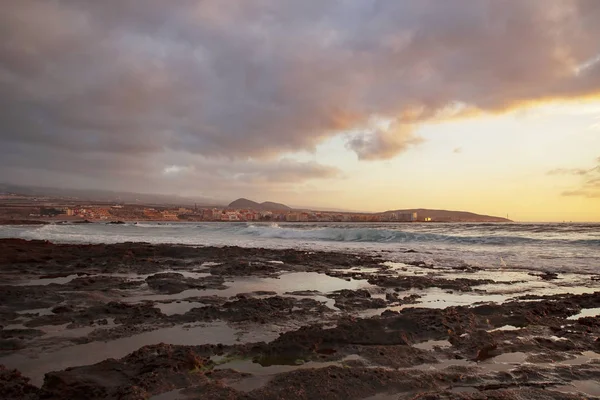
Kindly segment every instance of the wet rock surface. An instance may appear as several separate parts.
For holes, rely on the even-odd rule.
[[[146,282],[150,288],[155,290],[160,293],[175,294],[179,293],[185,290],[194,289],[224,289],[224,279],[217,276],[212,276],[205,278],[198,279],[186,277],[183,274],[174,272],[168,273],[157,273],[146,278]]]
[[[38,399],[40,396],[40,389],[30,384],[28,378],[23,376],[19,371],[12,369],[8,369],[1,365],[0,366],[0,398],[7,400],[17,400]]]
[[[373,309],[380,308],[385,308],[387,305],[387,301],[380,298],[372,298],[371,294],[366,289],[360,289],[355,291],[344,289],[343,290],[337,291],[332,294],[327,296],[328,297],[335,299],[335,305],[338,309],[346,311],[347,310]]]
[[[280,266],[283,262],[279,263],[276,259],[276,262],[254,261],[247,261],[230,262],[210,267],[210,271],[212,275],[234,276],[276,276],[284,267]]]
[[[493,335],[485,330],[477,330],[471,333],[467,333],[460,335],[451,335],[449,341],[454,347],[459,349],[466,357],[468,359],[475,361],[482,361],[498,355],[497,351],[498,345]]]
[[[387,263],[383,258],[360,254],[257,249],[175,246],[128,243],[113,245],[58,245],[46,242],[9,239],[0,241],[0,366],[0,398],[13,399],[167,399],[221,398],[226,399],[571,399],[600,397],[600,311],[600,282],[588,276],[511,271],[491,272],[469,266],[444,267],[427,262]]]
[[[417,288],[424,289],[422,288],[437,287],[443,289],[448,289],[464,291],[472,291],[474,286],[495,283],[492,279],[480,279],[482,280],[463,278],[451,279],[437,278],[422,276],[404,276],[400,277],[384,276],[375,276],[370,278],[369,279],[369,283],[379,286],[406,289]]]

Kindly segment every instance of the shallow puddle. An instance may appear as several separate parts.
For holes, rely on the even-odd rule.
[[[530,275],[530,271],[522,270],[496,269],[487,269],[471,272],[465,272],[449,268],[430,268],[418,267],[395,262],[386,262],[382,265],[391,267],[390,272],[395,275],[405,276],[426,275],[433,278],[456,279],[464,278],[480,280],[488,279],[497,282],[492,284],[488,284],[473,286],[478,291],[483,291],[488,295],[497,295],[509,297],[509,295],[524,295],[528,294],[545,295],[565,294],[569,293],[578,294],[594,293],[600,289],[600,284],[590,283],[589,276],[578,274],[560,274],[558,279],[552,280],[542,280],[538,274]]]
[[[207,272],[202,272],[203,270],[199,271],[191,270],[192,271],[180,270],[164,270],[166,271],[161,271],[154,274],[145,275],[139,276],[145,279],[150,276],[157,275],[155,274],[170,273],[175,273],[180,274],[187,278],[189,278],[198,279],[207,277],[211,275],[211,273]]]
[[[383,311],[387,310],[399,312],[407,308],[420,308],[443,309],[455,306],[470,306],[487,303],[496,303],[500,304],[512,300],[512,297],[507,295],[492,295],[484,293],[471,292],[467,293],[457,291],[449,293],[443,289],[435,288],[429,288],[427,289],[413,289],[396,293],[400,298],[412,295],[416,295],[420,296],[415,303],[398,305],[399,306],[390,306],[383,308],[365,310],[355,313],[362,318],[368,318],[380,315]],[[380,297],[385,298],[384,295],[373,295],[372,297]]]
[[[274,376],[262,375],[252,376],[244,378],[238,380],[234,380],[226,381],[226,385],[230,387],[235,390],[246,393],[251,391],[257,389],[264,387]]]
[[[382,264],[390,267],[395,274],[402,276],[427,275],[449,279],[458,279],[462,278],[477,279],[481,280],[486,279],[490,279],[499,282],[529,281],[538,280],[540,278],[529,275],[527,271],[500,269],[487,269],[471,272],[465,272],[450,268],[428,268],[420,267],[394,262],[386,262]]]
[[[478,290],[480,290],[490,294],[500,294],[511,295],[519,294],[519,295],[535,293],[542,293],[547,291],[554,290],[555,286],[554,284],[544,281],[536,281],[530,281],[510,283],[506,282],[480,285],[475,287]]]
[[[401,297],[417,294],[421,296],[416,304],[409,304],[387,308],[393,311],[399,311],[404,308],[415,307],[420,307],[440,309],[455,306],[469,306],[481,303],[503,303],[513,298],[508,295],[480,293],[476,292],[471,292],[467,293],[456,291],[449,292],[445,290],[437,288],[430,288],[422,290],[411,290],[397,293]]]
[[[325,368],[331,366],[339,366],[344,364],[344,362],[356,360],[364,360],[358,355],[349,355],[342,359],[343,360],[328,362],[313,362],[315,361],[304,362],[298,359],[299,365],[277,365],[263,366],[250,360],[235,360],[219,365],[215,368],[216,370],[223,369],[231,369],[239,372],[251,374],[257,376],[273,375],[302,369],[321,368]]]
[[[354,267],[350,268],[337,268],[330,270],[334,272],[347,273],[376,273],[385,272],[385,269],[374,267]]]
[[[592,380],[575,380],[566,385],[560,386],[553,388],[553,390],[565,393],[576,393],[583,394],[591,396],[600,396],[600,382]]]
[[[50,315],[54,315],[53,311],[52,313],[52,308],[42,308],[38,309],[34,309],[19,311],[15,312],[18,314],[27,314],[43,316]]]
[[[452,345],[449,341],[445,340],[429,340],[427,341],[411,345],[414,347],[423,350],[431,351],[435,349],[436,347],[443,348],[448,348],[452,346]]]
[[[13,286],[44,286],[52,284],[64,285],[77,278],[86,278],[105,277],[124,278],[130,280],[143,280],[153,275],[161,273],[178,273],[184,276],[184,277],[197,279],[206,277],[212,274],[205,272],[206,268],[196,268],[189,270],[166,270],[147,274],[125,273],[116,273],[82,274],[73,274],[65,276],[53,278],[49,278],[31,279],[14,283]]]
[[[73,338],[86,336],[99,327],[95,326],[88,326],[70,329],[66,327],[70,324],[65,324],[61,325],[56,325],[40,326],[38,329],[42,330],[45,334],[44,334],[43,338],[59,337],[64,338]]]
[[[571,316],[566,319],[570,320],[576,320],[580,318],[589,317],[593,317],[600,316],[600,308],[589,308],[587,309],[582,309],[581,312],[575,315]]]
[[[159,329],[124,338],[103,342],[98,341],[69,347],[52,352],[38,354],[36,358],[17,352],[5,357],[0,358],[0,364],[4,364],[6,367],[19,369],[24,375],[30,377],[34,385],[41,385],[45,372],[62,370],[69,367],[94,364],[109,358],[121,358],[145,345],[163,343],[179,345],[221,344],[228,345],[245,342],[249,340],[256,341],[257,337],[247,338],[244,332],[237,331],[224,323],[217,323],[208,325],[196,326],[188,328],[180,326]],[[262,340],[271,341],[278,337],[279,333],[264,331],[261,336]]]
[[[5,331],[8,330],[13,330],[22,329],[24,330],[29,329],[33,329],[21,324],[10,324],[5,326],[0,329]]]
[[[314,272],[296,272],[282,274],[277,278],[267,278],[249,277],[239,278],[231,282],[226,282],[227,289],[189,289],[174,295],[152,294],[148,294],[136,296],[126,299],[126,301],[134,302],[147,301],[159,301],[173,299],[183,299],[191,297],[210,296],[231,297],[243,293],[249,293],[259,291],[271,291],[281,295],[287,292],[314,290],[324,293],[345,289],[354,290],[361,288],[372,287],[366,280],[345,280]]]
[[[194,308],[198,308],[206,306],[206,304],[200,302],[178,301],[167,303],[157,303],[153,304],[153,306],[160,309],[162,313],[168,316],[186,313]]]
[[[572,366],[585,364],[600,358],[600,354],[591,351],[587,351],[577,355],[571,359],[550,363],[546,362],[542,363],[530,363],[526,361],[529,356],[534,355],[530,353],[518,352],[505,353],[485,361],[478,363],[479,366],[489,371],[502,372],[506,372],[518,366],[526,363],[546,368],[553,368],[559,365],[568,365]]]
[[[12,285],[17,286],[43,286],[51,284],[60,284],[60,285],[68,283],[74,279],[85,275],[81,275],[74,274],[65,276],[62,277],[50,278],[32,279],[15,283]]]
[[[464,359],[442,359],[437,363],[428,363],[422,364],[409,368],[402,368],[407,369],[426,370],[424,371],[433,370],[441,370],[451,366],[477,366],[477,363]]]
[[[239,280],[231,283],[229,288],[223,291],[215,290],[213,294],[233,296],[237,294],[258,291],[273,291],[281,294],[288,292],[311,290],[315,290],[324,293],[328,293],[339,290],[345,289],[354,290],[372,286],[365,280],[346,280],[315,272],[295,272],[282,274],[277,278],[254,278]]]
[[[476,362],[464,359],[449,359],[441,360],[437,363],[423,364],[413,367],[414,369],[423,370],[441,370],[451,366],[469,366],[481,368],[486,371],[493,372],[507,372],[519,366],[527,363],[526,360],[531,354],[522,352],[513,352],[509,353],[505,353],[481,362]],[[578,355],[572,359],[553,363],[536,363],[532,365],[548,368],[553,368],[559,365],[578,365],[585,364],[591,361],[600,359],[600,354],[591,351],[587,351]]]
[[[506,325],[490,330],[487,331],[490,333],[500,331],[514,331],[518,330],[523,329],[512,325]]]
[[[251,374],[253,375],[245,378],[227,381],[227,385],[236,390],[247,392],[263,387],[277,374],[290,372],[303,369],[319,369],[334,366],[343,366],[345,362],[356,360],[365,360],[358,355],[350,355],[338,361],[326,362],[313,362],[315,361],[305,362],[298,360],[298,365],[275,365],[263,366],[250,360],[234,360],[216,366],[215,370],[231,369],[243,373]],[[212,358],[218,362],[220,358]]]
[[[218,262],[212,262],[208,261],[210,262],[204,262],[199,266],[204,268],[206,268],[205,269],[209,267],[214,266],[222,265],[222,263]]]
[[[570,365],[579,365],[588,363],[592,361],[600,360],[600,354],[592,351],[585,351],[578,355],[572,359],[561,361],[557,364]]]
[[[480,365],[487,367],[493,364],[520,364],[524,363],[527,358],[528,354],[523,352],[510,352],[508,353],[504,353],[490,359],[486,361],[481,362]]]

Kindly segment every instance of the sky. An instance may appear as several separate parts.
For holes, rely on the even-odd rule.
[[[303,0],[177,0],[29,0],[3,2],[0,17],[0,183],[199,196],[227,202],[239,197],[283,202],[291,205],[373,211],[406,208],[452,209],[503,216],[520,221],[600,221],[600,23],[600,1],[592,0]]]

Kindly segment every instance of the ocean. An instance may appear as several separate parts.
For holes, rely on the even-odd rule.
[[[38,226],[0,226],[0,238],[17,238],[46,240],[58,243],[104,243],[137,242],[197,245],[279,248],[293,248],[311,250],[328,250],[376,253],[385,253],[385,258],[397,261],[423,261],[430,264],[448,267],[465,265],[486,268],[499,268],[541,270],[559,272],[600,273],[600,224],[572,223],[511,223],[501,224],[479,223],[439,223],[379,224],[349,223],[220,223],[138,222],[119,225],[102,223],[82,224],[54,224]]]

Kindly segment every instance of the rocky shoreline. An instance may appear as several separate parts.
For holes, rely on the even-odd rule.
[[[108,245],[70,245],[2,238],[0,246],[0,399],[17,399],[265,399],[583,399],[600,395],[600,281],[591,275],[530,273],[526,271],[483,270],[467,266],[454,268],[417,262],[389,262],[382,255],[229,247],[201,247],[131,243]]]

